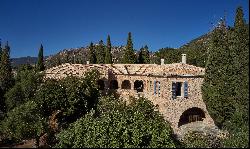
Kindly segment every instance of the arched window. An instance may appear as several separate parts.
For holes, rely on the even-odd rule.
[[[136,80],[134,83],[134,90],[137,90],[137,92],[143,92],[144,86],[143,85],[143,81],[141,80]]]
[[[111,80],[110,83],[110,89],[118,89],[118,84],[117,80]]]
[[[131,84],[129,80],[124,80],[122,83],[121,88],[124,89],[131,89]]]
[[[97,83],[99,91],[100,90],[104,90],[105,86],[105,84],[103,80],[98,80]]]
[[[188,109],[182,113],[182,114],[179,121],[178,126],[179,128],[182,125],[192,122],[199,121],[203,121],[203,118],[205,118],[205,114],[202,109],[195,107]]]

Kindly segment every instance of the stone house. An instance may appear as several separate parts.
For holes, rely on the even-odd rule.
[[[205,68],[197,67],[192,65],[186,64],[186,55],[182,53],[182,63],[164,64],[164,59],[162,59],[160,65],[156,64],[81,64],[70,64],[68,63],[45,70],[46,78],[53,78],[60,79],[70,75],[79,76],[79,77],[84,75],[84,73],[92,69],[97,69],[101,74],[101,79],[97,82],[100,90],[101,90],[105,93],[110,90],[115,90],[122,97],[127,100],[129,96],[139,97],[139,96],[148,98],[156,107],[157,105],[159,111],[171,125],[175,133],[179,132],[182,125],[193,122],[199,121],[208,126],[214,126],[214,122],[208,113],[206,106],[202,99],[201,88],[205,72]]]

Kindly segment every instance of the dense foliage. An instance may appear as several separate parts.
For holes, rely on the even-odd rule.
[[[43,74],[39,72],[36,71],[32,66],[28,65],[21,65],[17,71],[17,75],[15,77],[15,84],[12,88],[8,90],[5,95],[5,99],[6,107],[8,111],[12,109],[17,106],[18,106],[31,99],[32,97],[33,99],[34,94],[42,81]]]
[[[40,115],[38,110],[38,105],[33,101],[29,101],[25,103],[17,107],[16,107],[7,113],[7,115],[0,125],[1,126],[0,131],[3,136],[8,138],[11,140],[20,141],[26,139],[36,138],[38,141],[39,136],[45,131],[47,125],[44,118]]]
[[[73,121],[87,112],[96,107],[96,105],[99,94],[96,83],[100,73],[94,70],[86,74],[84,78],[80,79],[76,77],[68,77],[62,80],[57,80],[49,79],[44,82],[38,89],[35,95],[35,100],[39,106],[39,110],[44,117],[49,117],[53,112],[58,110],[62,111],[62,113],[65,119],[70,122]]]
[[[249,146],[249,130],[247,129],[249,124],[249,77],[249,57],[248,59],[249,51],[249,39],[248,26],[244,22],[242,8],[238,7],[236,15],[235,26],[232,28],[227,28],[225,25],[225,21],[222,20],[219,25],[214,31],[212,35],[208,54],[208,58],[206,66],[206,71],[205,80],[202,88],[203,98],[207,106],[209,113],[215,121],[216,124],[221,128],[228,130],[230,134],[229,140],[225,140],[225,146],[229,147],[228,144],[230,144],[230,147],[245,147]],[[234,142],[236,144],[231,144]]]
[[[67,129],[62,131],[58,136],[59,142],[56,146],[61,148],[70,147],[76,148],[89,147],[118,147],[122,148],[133,147],[175,147],[174,139],[172,136],[172,130],[169,124],[164,121],[163,117],[160,116],[159,112],[155,111],[153,104],[149,101],[142,98],[134,102],[128,106],[114,98],[110,97],[104,97],[99,102],[97,111],[93,111],[75,122]]]

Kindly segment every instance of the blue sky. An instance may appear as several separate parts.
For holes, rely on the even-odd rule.
[[[8,39],[11,49],[11,57],[33,56],[37,56],[41,42],[44,47],[44,55],[49,55],[54,54],[66,48],[74,48],[86,46],[92,41],[95,43],[102,39],[105,44],[108,33],[111,37],[112,46],[126,45],[128,32],[132,32],[132,36],[135,50],[147,44],[150,50],[153,51],[166,47],[170,47],[177,48],[193,39],[210,31],[213,27],[212,23],[216,23],[225,14],[228,25],[232,26],[234,21],[235,11],[238,6],[243,6],[244,16],[247,22],[249,22],[249,0],[0,0],[0,36],[3,45]]]

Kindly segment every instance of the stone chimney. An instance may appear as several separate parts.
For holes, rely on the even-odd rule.
[[[164,59],[161,59],[161,65],[164,65]]]
[[[85,62],[88,64],[89,64],[89,61]]]
[[[185,64],[186,64],[186,54],[182,54],[182,63]]]

